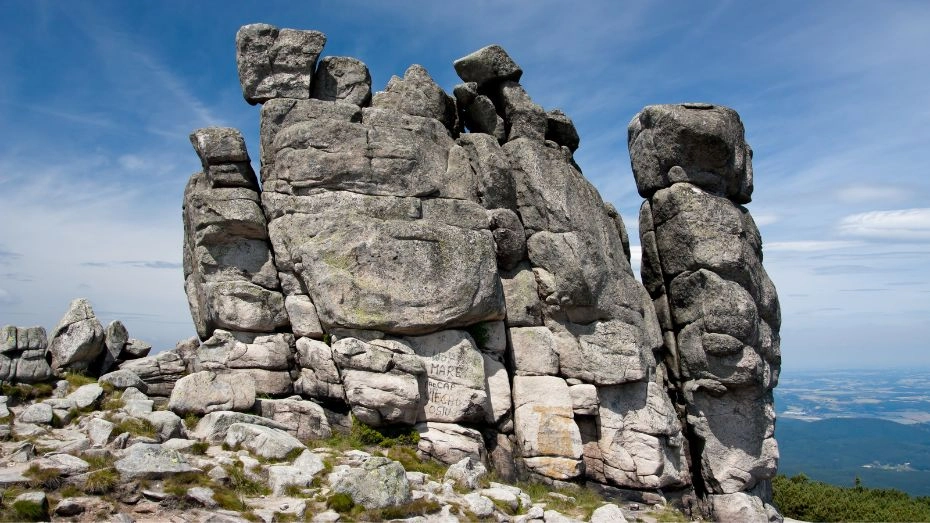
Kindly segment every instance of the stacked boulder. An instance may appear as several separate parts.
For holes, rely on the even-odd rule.
[[[13,326],[4,326],[0,331],[0,382],[10,382],[33,383],[46,381],[52,376],[52,372],[45,358],[48,343],[45,329],[41,327],[20,328]]]
[[[765,517],[766,510],[772,513],[770,484],[777,470],[778,450],[774,437],[774,414],[772,390],[776,385],[780,368],[779,334],[780,314],[776,291],[762,266],[761,236],[749,212],[742,204],[749,203],[753,187],[751,150],[745,141],[742,121],[733,109],[706,104],[646,106],[629,124],[629,148],[638,190],[644,198],[639,220],[643,253],[642,272],[644,283],[655,302],[664,337],[663,357],[669,370],[669,381],[682,408],[682,420],[691,441],[691,470],[698,492],[707,496],[715,516],[722,520]]]
[[[0,382],[34,383],[45,382],[53,377],[73,372],[98,376],[115,368],[124,362],[145,357],[151,349],[150,345],[142,341],[129,337],[126,327],[118,320],[112,322],[105,328],[97,318],[88,300],[81,298],[72,301],[67,311],[53,332],[50,342],[43,327],[28,327],[3,326],[0,330]]]
[[[245,100],[261,104],[260,183],[255,179],[241,133],[229,128],[200,129],[190,136],[204,168],[189,181],[184,200],[186,290],[201,343],[175,352],[193,374],[179,382],[171,398],[176,411],[247,410],[233,405],[180,407],[188,388],[208,395],[241,379],[261,394],[287,399],[259,400],[263,415],[282,420],[303,412],[334,424],[340,411],[372,426],[413,425],[420,430],[420,453],[451,464],[468,457],[491,463],[502,476],[529,475],[546,480],[592,481],[626,489],[688,492],[693,484],[701,494],[764,493],[764,456],[742,476],[722,469],[736,451],[713,438],[715,412],[746,404],[763,427],[771,427],[770,393],[777,371],[777,304],[774,291],[761,269],[758,234],[741,236],[751,266],[696,267],[675,270],[697,274],[678,301],[669,302],[661,272],[644,274],[648,290],[638,283],[631,269],[629,243],[622,219],[581,173],[573,158],[580,139],[567,115],[535,104],[519,82],[523,71],[500,46],[488,46],[453,64],[463,82],[449,95],[417,64],[373,95],[367,66],[353,57],[320,57],[325,35],[258,24],[242,27],[237,35],[237,64]],[[683,360],[671,345],[680,323],[691,352],[716,340],[721,349],[740,339],[747,366],[753,353],[770,378],[759,389],[745,366],[726,376],[721,361]],[[678,135],[650,134],[644,152],[664,138],[669,152],[686,156],[674,176],[696,162],[695,189],[711,178],[700,162],[723,155],[750,154],[742,141],[725,151],[682,130]],[[696,299],[720,304],[730,283],[753,293],[753,331],[728,332],[743,316],[713,328]],[[660,176],[643,193],[646,197],[678,189]],[[746,183],[727,179],[726,189],[743,195]],[[730,172],[748,172],[746,161],[732,158]],[[645,262],[657,263],[664,251],[653,248]],[[711,229],[716,217],[694,215]],[[676,248],[667,257],[696,258]]]

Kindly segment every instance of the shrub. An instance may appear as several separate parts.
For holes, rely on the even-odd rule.
[[[372,427],[358,420],[353,415],[350,437],[355,446],[377,446],[388,448],[398,445],[416,445],[419,441],[419,433],[414,429],[410,427],[384,427],[378,428]]]
[[[812,480],[802,474],[789,478],[784,475],[779,475],[773,480],[774,504],[787,517],[809,521],[930,521],[930,497],[911,497],[905,493],[894,489],[877,489],[867,488],[859,484],[853,487],[840,487]]]

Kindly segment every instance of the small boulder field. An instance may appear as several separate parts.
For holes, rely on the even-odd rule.
[[[247,379],[229,384],[225,375],[208,372],[194,373],[179,379],[170,397],[146,395],[144,382],[130,371],[120,370],[96,379],[74,372],[53,383],[3,384],[0,399],[0,519],[7,521],[211,521],[477,521],[552,522],[685,521],[684,515],[661,503],[635,502],[577,485],[532,483],[505,484],[471,456],[449,466],[417,453],[420,434],[410,427],[374,429],[346,414],[339,414],[298,396],[278,399],[258,398]]]

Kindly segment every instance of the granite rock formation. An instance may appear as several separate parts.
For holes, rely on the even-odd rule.
[[[641,214],[644,287],[632,273],[628,237],[621,217],[583,176],[572,155],[581,142],[569,116],[536,104],[519,82],[524,72],[502,48],[491,45],[454,62],[462,82],[448,95],[421,65],[413,65],[373,96],[367,66],[352,57],[320,57],[324,35],[257,24],[243,27],[237,36],[237,67],[245,101],[260,104],[260,179],[256,179],[241,133],[229,128],[198,129],[190,136],[203,168],[188,183],[183,206],[185,287],[200,340],[170,353],[179,361],[171,403],[199,413],[236,404],[223,375],[254,383],[254,392],[279,397],[294,393],[323,406],[330,424],[344,412],[367,424],[417,426],[422,454],[450,463],[470,458],[488,463],[504,475],[531,476],[548,481],[590,481],[613,488],[699,494],[706,512],[720,516],[763,506],[777,462],[771,393],[778,376],[778,301],[761,264],[761,239],[745,207],[752,192],[751,154],[735,111],[705,104],[647,107],[630,125],[630,149],[637,186],[647,200]],[[155,356],[129,365],[162,369]],[[751,517],[779,518],[767,505]],[[184,398],[187,389],[206,391],[195,402]]]
[[[746,500],[750,493],[770,502],[770,481],[776,472],[778,459],[772,389],[776,386],[781,362],[779,344],[780,310],[775,288],[762,266],[761,236],[748,210],[740,204],[749,203],[753,187],[751,150],[745,142],[742,121],[733,109],[705,104],[647,106],[629,124],[629,147],[637,188],[644,198],[639,221],[643,254],[642,267],[643,282],[655,302],[664,337],[662,356],[669,371],[669,388],[680,409],[681,422],[691,442],[691,471],[698,492],[707,495],[714,513],[721,517],[758,505]]]

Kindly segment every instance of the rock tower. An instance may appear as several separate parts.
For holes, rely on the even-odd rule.
[[[629,243],[622,219],[585,178],[572,157],[580,142],[572,121],[559,110],[548,111],[532,101],[519,82],[523,71],[501,47],[492,44],[454,62],[462,81],[450,96],[417,64],[373,95],[366,65],[353,57],[320,57],[327,38],[321,33],[255,24],[242,27],[236,37],[238,70],[245,101],[261,105],[260,181],[255,177],[241,133],[229,128],[198,129],[190,137],[204,169],[191,177],[184,195],[184,272],[191,313],[202,343],[189,356],[188,370],[251,376],[256,393],[278,396],[297,394],[370,425],[415,425],[420,432],[420,453],[451,464],[469,455],[490,463],[503,477],[530,476],[549,481],[587,482],[649,499],[649,490],[688,500],[719,518],[779,518],[767,503],[777,460],[771,392],[778,376],[778,305],[773,286],[762,269],[760,236],[745,208],[752,186],[750,154],[738,116],[729,109],[698,104],[648,107],[630,123],[630,148],[637,184],[646,201],[641,214],[644,288],[631,272]]]

